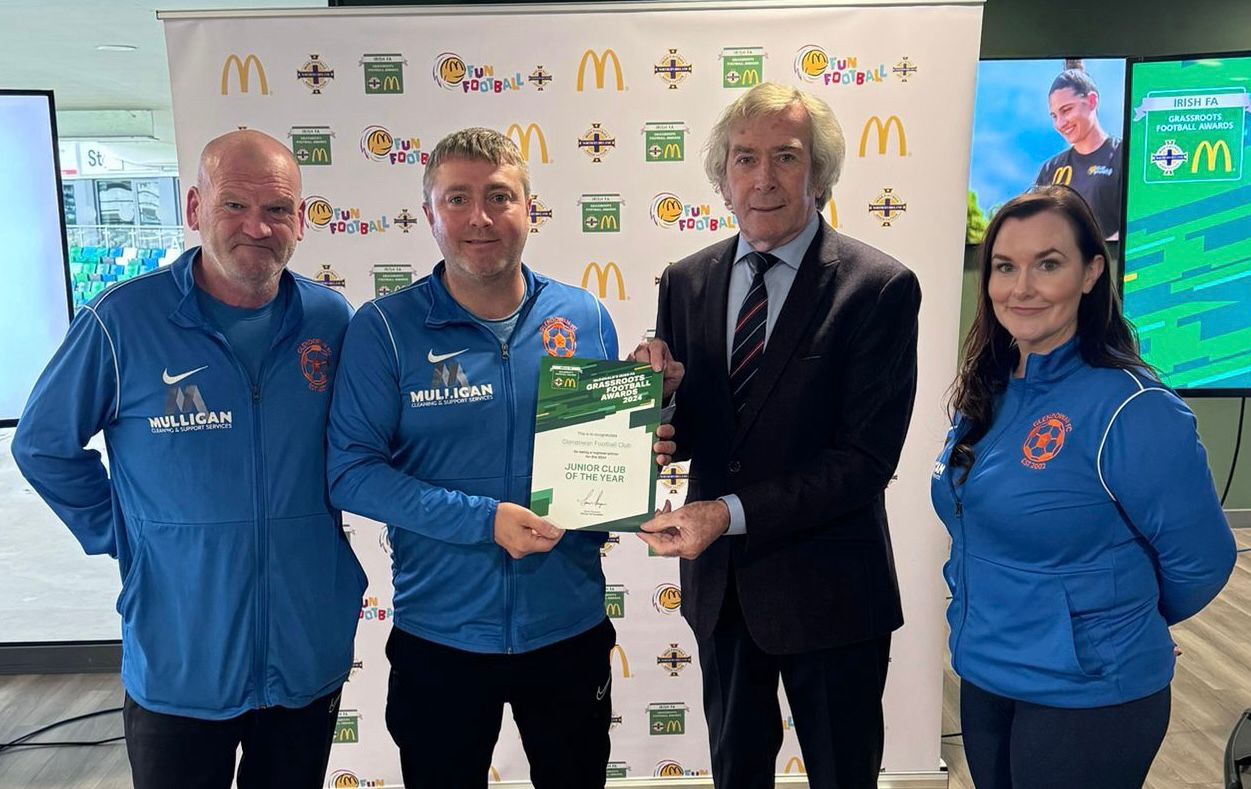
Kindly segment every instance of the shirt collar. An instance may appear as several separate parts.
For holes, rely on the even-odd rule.
[[[779,258],[780,262],[797,271],[819,227],[820,217],[815,210],[809,221],[800,234],[790,241],[767,252]],[[735,264],[742,262],[745,257],[754,250],[740,233],[737,244]]]

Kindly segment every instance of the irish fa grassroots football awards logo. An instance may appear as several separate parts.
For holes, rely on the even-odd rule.
[[[626,596],[629,590],[623,585],[611,584],[606,586],[605,597],[605,615],[611,619],[620,619],[625,617],[626,613]]]
[[[292,153],[301,166],[328,166],[332,164],[332,155],[331,140],[335,135],[329,126],[306,126],[304,127],[291,127],[287,135],[291,140]]]
[[[722,65],[723,88],[737,89],[753,87],[763,81],[763,62],[766,56],[764,47],[749,47],[723,48],[720,57]]]
[[[377,264],[371,269],[376,297],[384,296],[406,287],[412,283],[414,276],[413,266],[409,264]],[[399,217],[397,216],[394,221],[398,224]]]
[[[620,232],[621,226],[621,206],[623,202],[620,193],[603,193],[601,194],[584,194],[579,198],[578,203],[581,209],[581,228],[583,233],[597,233]]]
[[[647,706],[649,736],[665,736],[684,735],[686,731],[686,713],[689,709],[685,703],[679,702],[667,702],[663,703],[652,703]]]
[[[408,63],[402,54],[394,53],[390,54],[363,54],[359,63],[363,69],[365,95],[398,95],[404,93],[404,67]]]
[[[645,162],[684,162],[686,134],[689,130],[684,122],[649,122],[643,127]]]

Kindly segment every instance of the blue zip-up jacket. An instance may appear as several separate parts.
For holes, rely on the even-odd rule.
[[[1084,708],[1125,703],[1160,691],[1171,681],[1175,661],[1168,627],[1199,612],[1224,586],[1235,560],[1234,542],[1217,497],[1192,413],[1178,396],[1144,374],[1086,365],[1074,339],[1046,355],[1031,355],[1024,378],[1012,378],[1000,398],[988,434],[974,446],[975,461],[966,481],[957,484],[964,470],[949,468],[950,451],[963,428],[958,418],[932,474],[932,501],[952,537],[951,556],[943,571],[953,596],[948,611],[952,665],[959,676],[986,690],[1013,699],[1055,707]]]
[[[494,520],[498,502],[529,503],[539,361],[545,353],[592,359],[617,359],[616,333],[606,309],[586,291],[539,276],[522,266],[528,292],[509,342],[504,344],[451,297],[441,279],[445,264],[439,263],[431,274],[404,289],[366,304],[354,316],[346,337],[331,415],[329,469],[331,500],[338,507],[387,523],[393,551],[394,625],[418,637],[466,651],[482,653],[526,652],[578,635],[604,619],[604,581],[599,556],[604,534],[568,532],[552,551],[513,560],[494,540]]]
[[[302,707],[342,685],[350,668],[365,576],[342,532],[340,515],[330,507],[325,484],[325,434],[333,374],[352,309],[340,295],[286,271],[282,275],[290,296],[284,319],[254,386],[223,336],[201,315],[191,269],[200,251],[197,246],[168,267],[107,289],[77,314],[65,340],[38,381],[15,433],[12,450],[21,471],[89,553],[117,557],[123,578],[117,609],[122,618],[122,679],[128,693],[142,707],[160,713],[223,720],[257,707]],[[82,448],[103,429],[110,462],[107,472],[97,452]]]

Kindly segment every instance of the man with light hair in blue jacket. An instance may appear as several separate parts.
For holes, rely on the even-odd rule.
[[[424,175],[424,211],[444,259],[415,284],[362,306],[348,329],[331,417],[329,476],[334,505],[386,523],[393,549],[395,619],[386,651],[392,667],[386,716],[388,728],[399,747],[405,786],[485,787],[505,703],[511,706],[537,788],[603,786],[609,751],[611,656],[616,634],[604,610],[604,578],[600,565],[601,533],[564,532],[528,509],[539,364],[544,355],[616,360],[619,343],[606,308],[588,292],[539,275],[520,262],[528,231],[529,179],[525,161],[513,141],[496,131],[474,127],[448,135],[431,152]],[[657,461],[674,451],[671,428],[661,426]]]
[[[116,557],[123,580],[117,607],[122,619],[122,678],[125,688],[124,727],[135,788],[229,789],[239,746],[238,786],[322,787],[341,689],[349,671],[365,578],[325,492],[325,433],[335,366],[352,309],[340,295],[285,269],[303,232],[300,171],[290,151],[277,139],[245,129],[220,136],[205,147],[186,205],[188,224],[203,240],[169,266],[111,287],[78,312],[62,345],[38,381],[16,431],[12,451],[21,471],[89,553]],[[85,444],[103,430],[111,466]]]

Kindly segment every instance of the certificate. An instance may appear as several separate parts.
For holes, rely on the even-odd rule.
[[[645,363],[546,357],[541,360],[536,418],[530,510],[561,528],[603,531],[638,531],[640,525],[654,516],[657,471],[652,448],[661,416],[662,376]]]

